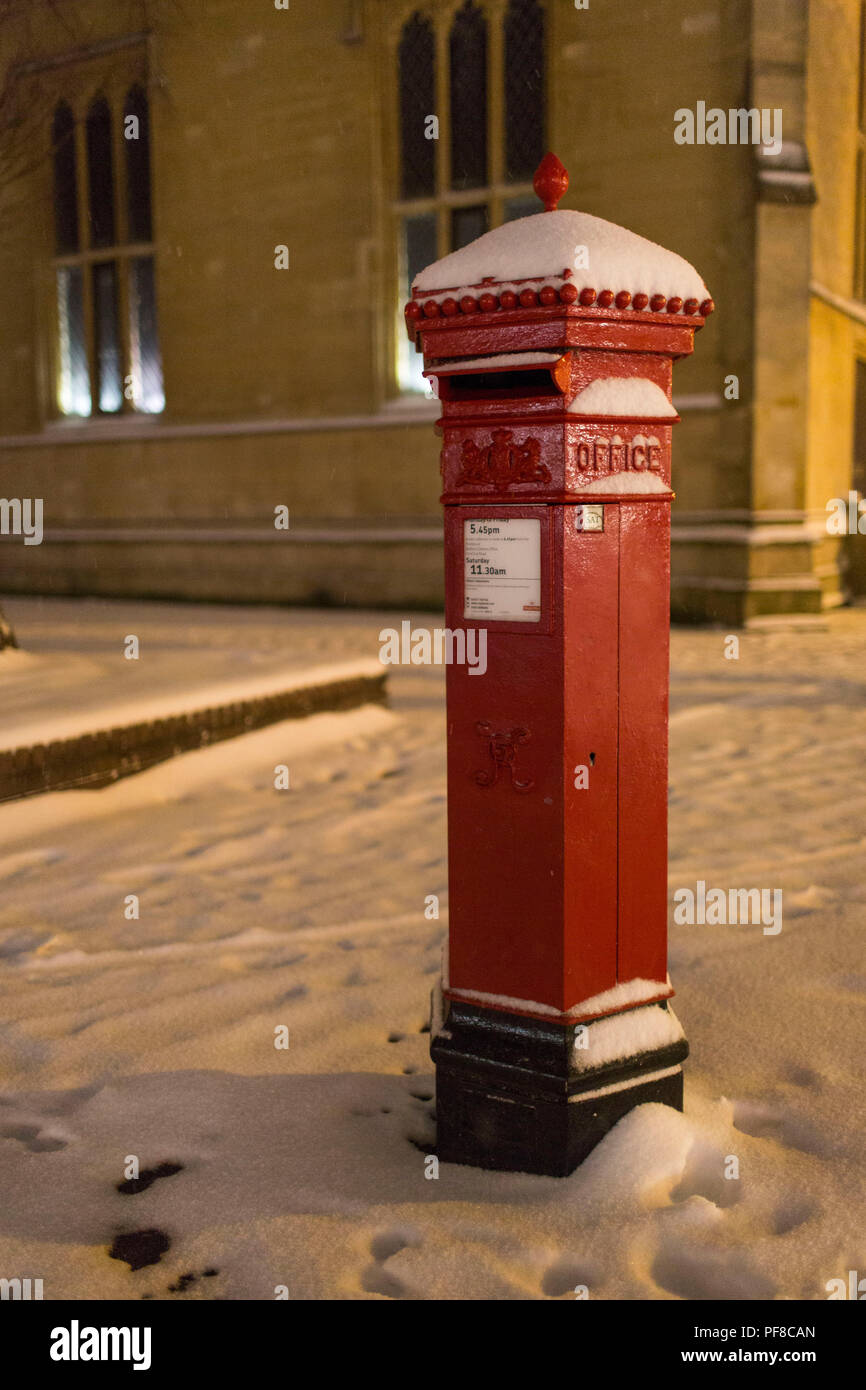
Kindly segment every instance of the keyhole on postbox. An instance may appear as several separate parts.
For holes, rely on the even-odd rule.
[[[594,766],[596,755],[594,752],[591,752],[589,756],[591,766]]]

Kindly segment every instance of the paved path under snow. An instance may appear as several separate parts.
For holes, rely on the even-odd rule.
[[[783,930],[769,937],[757,926],[672,926],[670,970],[689,1043],[685,1115],[647,1106],[628,1116],[570,1179],[493,1174],[443,1165],[438,1180],[426,1180],[424,1154],[433,1134],[433,1082],[424,1029],[447,910],[442,671],[396,670],[390,706],[277,726],[179,759],[100,792],[54,794],[0,810],[0,1274],[43,1277],[46,1298],[272,1298],[279,1283],[295,1298],[568,1299],[584,1284],[593,1298],[826,1298],[826,1281],[865,1267],[862,1073],[866,816],[866,610],[833,614],[824,632],[742,633],[739,660],[725,660],[723,632],[673,632],[670,885],[783,888]],[[394,615],[171,607],[140,605],[143,652],[160,645],[178,674],[194,662],[205,683],[231,666],[375,656],[378,632]],[[52,658],[106,670],[131,626],[111,605],[50,602],[18,669],[39,662],[42,710],[53,708]],[[118,1232],[155,1227],[171,1241],[160,1262],[134,1271],[107,1253]],[[181,1165],[134,1196],[117,1192],[130,1153],[146,1168]],[[35,603],[8,604],[25,645]],[[291,789],[274,790],[275,763],[290,765]],[[442,919],[424,920],[426,895],[440,895]],[[273,1046],[280,1025],[290,1029],[288,1051]],[[125,916],[129,894],[138,897],[139,918]]]

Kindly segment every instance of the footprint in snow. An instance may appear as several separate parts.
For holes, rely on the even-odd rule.
[[[140,1170],[138,1177],[120,1182],[116,1186],[116,1190],[123,1195],[135,1195],[148,1189],[158,1179],[170,1177],[184,1170],[182,1164],[169,1162],[164,1162],[153,1168]]]
[[[790,1062],[783,1065],[781,1073],[783,1079],[793,1085],[804,1088],[813,1088],[817,1090],[823,1089],[823,1078],[815,1071],[796,1062]]]
[[[170,1247],[170,1239],[165,1233],[155,1228],[147,1228],[139,1231],[120,1233],[116,1236],[108,1252],[110,1258],[123,1261],[129,1264],[132,1272],[152,1264],[158,1263]]]
[[[34,952],[45,943],[51,939],[52,932],[24,928],[14,929],[0,933],[0,957],[11,960],[16,957]]]
[[[366,1292],[376,1293],[388,1298],[399,1299],[407,1296],[407,1291],[401,1280],[385,1267],[386,1261],[403,1249],[420,1244],[420,1237],[413,1231],[395,1228],[378,1233],[370,1241],[370,1251],[374,1261],[361,1275],[361,1286]]]
[[[810,1199],[797,1195],[793,1195],[779,1204],[773,1213],[771,1219],[771,1229],[773,1234],[777,1236],[784,1236],[798,1229],[819,1214],[819,1205]]]
[[[597,1268],[587,1261],[568,1255],[562,1255],[548,1268],[542,1279],[541,1288],[546,1297],[559,1298],[566,1294],[575,1297],[575,1290],[585,1288],[591,1291],[593,1285],[598,1283],[599,1276]]]
[[[673,1202],[682,1202],[693,1196],[701,1196],[721,1208],[731,1207],[740,1200],[743,1190],[743,1178],[726,1178],[727,1156],[714,1146],[700,1140],[695,1142],[687,1157],[685,1168],[678,1186],[670,1192]]]
[[[184,1293],[189,1285],[195,1283],[198,1278],[209,1278],[217,1276],[219,1272],[215,1267],[203,1270],[200,1277],[193,1272],[187,1272],[180,1275],[176,1282],[167,1286],[167,1292],[172,1293]]]
[[[734,1105],[733,1123],[735,1128],[753,1137],[773,1140],[784,1146],[819,1157],[826,1157],[833,1151],[829,1135],[820,1133],[811,1122],[784,1109],[753,1101],[736,1101]]]
[[[7,1125],[0,1127],[0,1137],[15,1140],[23,1145],[31,1153],[58,1151],[67,1147],[67,1141],[44,1130],[38,1125],[24,1123]]]
[[[771,1280],[752,1265],[747,1257],[736,1251],[671,1245],[663,1248],[657,1255],[652,1267],[652,1276],[661,1288],[681,1299],[690,1300],[768,1300],[774,1297],[776,1290]]]

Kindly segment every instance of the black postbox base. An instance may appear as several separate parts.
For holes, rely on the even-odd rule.
[[[684,1038],[666,1046],[595,1067],[575,1066],[576,1027],[451,1001],[447,1016],[431,1040],[431,1055],[436,1067],[437,1156],[439,1160],[491,1169],[563,1176],[572,1172],[626,1112],[644,1103],[655,1102],[683,1110],[682,1062],[689,1052]],[[642,1007],[665,1009],[665,1003]]]

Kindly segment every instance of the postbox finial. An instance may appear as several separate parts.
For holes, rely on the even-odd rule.
[[[564,165],[554,153],[548,152],[541,161],[534,175],[533,187],[537,195],[544,203],[545,211],[555,211],[559,201],[568,189],[569,183],[569,175]]]

